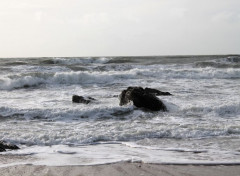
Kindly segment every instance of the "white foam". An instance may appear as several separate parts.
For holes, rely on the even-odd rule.
[[[55,165],[54,160],[62,160],[61,165],[70,164],[102,164],[110,162],[130,161],[182,163],[214,162],[239,162],[238,143],[234,143],[239,137],[240,99],[238,82],[240,75],[240,68],[215,68],[211,67],[195,68],[190,64],[181,65],[177,64],[167,65],[133,65],[123,68],[97,69],[103,66],[115,66],[114,63],[106,64],[108,60],[82,59],[60,59],[56,59],[57,65],[47,62],[38,67],[32,66],[18,66],[10,72],[0,76],[0,118],[1,140],[5,140],[21,146],[21,150],[11,152],[18,155],[31,155],[39,159],[34,164],[44,164]],[[168,112],[151,112],[136,108],[132,105],[120,107],[118,97],[113,97],[129,86],[153,87],[162,91],[169,91],[174,96],[159,96],[167,106]],[[73,94],[93,97],[99,100],[89,105],[71,103],[71,98]],[[73,65],[75,64],[85,65],[90,71],[71,71],[64,65]],[[207,143],[208,142],[198,143],[203,139],[214,140],[226,136],[226,141]],[[92,145],[103,141],[112,142],[118,141],[114,144]],[[123,141],[132,141],[135,146],[118,144]],[[146,146],[138,144],[140,140],[145,140]],[[37,86],[33,89],[17,89],[28,87]],[[160,141],[155,145],[156,140]],[[24,68],[26,72],[20,70]],[[221,148],[224,143],[225,148]],[[108,151],[112,151],[111,156]]]
[[[239,79],[240,77],[240,69],[235,69],[231,68],[225,69],[203,68],[198,68],[192,69],[194,68],[187,68],[178,67],[170,69],[162,68],[154,68],[151,70],[143,71],[139,71],[139,73],[138,74],[146,76],[149,76],[162,79],[172,79],[170,78],[179,79],[225,79]]]
[[[12,79],[10,78],[2,78],[0,81],[1,84],[0,87],[1,90],[11,90],[17,88],[23,88],[24,86],[28,86],[32,87],[33,86],[37,86],[41,84],[43,84],[47,81],[43,78],[36,77],[30,76],[24,76],[24,77]]]
[[[233,116],[232,115],[234,116],[239,115],[240,115],[240,102],[234,102],[236,103],[231,103],[224,105],[221,106],[214,109],[215,112],[219,115],[223,117]]]
[[[149,77],[157,79],[240,79],[240,69],[231,69],[233,68],[225,69],[216,69],[211,68],[197,69],[186,68],[188,69],[178,68],[170,69],[156,68],[152,68],[148,69],[144,68],[134,68],[130,70],[120,71],[116,71],[100,72],[96,71],[90,72],[84,71],[72,72],[74,71],[67,72],[45,73],[35,73],[23,74],[20,76],[6,75],[0,79],[0,89],[5,90],[9,90],[17,88],[22,88],[25,86],[37,86],[41,84],[105,84],[120,83],[124,80],[128,80],[132,79],[131,82],[138,78],[143,80]]]
[[[31,72],[29,75],[23,74],[21,77],[17,76],[17,77],[10,75],[3,77],[0,80],[0,89],[5,90],[9,90],[17,88],[22,88],[25,86],[37,86],[41,84],[102,84],[113,83],[121,80],[122,79],[128,79],[135,78],[136,71],[134,70],[130,70],[132,71],[118,72],[82,72],[80,71],[76,72],[70,71],[72,72],[58,72],[53,74],[51,73],[42,73],[34,74],[36,73],[31,74]]]
[[[19,74],[20,73],[26,74],[27,73],[31,73],[35,74],[40,73],[48,73],[63,72],[72,71],[68,68],[63,66],[53,66],[55,67],[48,66],[41,66],[25,65],[17,65],[19,66],[15,66],[11,67],[11,71],[14,73],[15,72]]]
[[[55,64],[73,65],[78,64],[94,64],[92,63],[99,64],[103,64],[108,62],[112,59],[111,58],[107,58],[104,57],[100,58],[54,58],[53,61]]]
[[[167,150],[155,149],[140,147],[133,147],[125,145],[115,143],[109,144],[105,144],[103,143],[99,145],[90,145],[75,147],[71,147],[63,145],[55,145],[50,147],[38,146],[27,147],[17,151],[11,151],[4,154],[25,155],[30,155],[31,157],[29,161],[27,157],[25,161],[13,163],[1,164],[1,167],[6,167],[10,165],[27,164],[40,165],[55,166],[78,165],[93,165],[106,164],[120,162],[136,162],[151,163],[174,164],[215,164],[236,164],[240,163],[240,159],[236,157],[232,160],[222,158],[227,157],[230,154],[219,150],[218,153],[210,151],[207,151],[209,156],[204,153],[198,153],[198,155],[201,155],[201,160],[196,159],[190,155],[188,155],[189,151],[184,152],[176,150]],[[208,159],[213,157],[217,157],[217,158],[211,161]],[[219,159],[217,156],[224,156]]]

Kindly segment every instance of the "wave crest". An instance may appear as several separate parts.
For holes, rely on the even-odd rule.
[[[82,84],[80,85],[89,84],[101,84],[112,83],[116,82],[120,79],[124,78],[128,79],[130,78],[134,78],[135,72],[127,72],[129,71],[121,73],[117,72],[110,72],[112,73],[106,72],[71,72],[49,73],[36,73],[22,74],[19,76],[11,75],[7,77],[0,79],[0,89],[3,90],[9,90],[21,88],[38,86],[42,84]]]
[[[104,57],[100,58],[53,58],[41,61],[41,63],[46,64],[51,64],[68,65],[77,65],[75,64],[79,65],[94,64],[103,64],[108,63],[111,59],[112,58],[107,58]]]
[[[212,60],[199,62],[195,62],[195,66],[198,67],[205,68],[205,67],[222,68],[240,68],[240,56],[230,56],[226,58]]]

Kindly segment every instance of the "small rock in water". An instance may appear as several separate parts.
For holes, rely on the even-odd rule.
[[[19,147],[13,144],[8,143],[4,141],[0,141],[0,152],[2,152],[6,151],[6,149],[14,150],[19,149]]]
[[[72,102],[77,103],[89,104],[90,103],[96,100],[97,99],[95,99],[91,97],[86,97],[75,95],[73,95],[72,98]]]

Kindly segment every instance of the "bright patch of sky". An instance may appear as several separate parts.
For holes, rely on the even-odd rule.
[[[0,57],[21,57],[62,56],[110,56],[143,55],[171,55],[194,54],[240,54],[240,0],[133,0],[0,0],[0,49],[1,47]]]

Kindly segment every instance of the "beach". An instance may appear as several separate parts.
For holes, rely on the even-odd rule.
[[[0,176],[142,176],[240,176],[240,32],[240,0],[195,1],[165,0],[78,0],[38,0],[6,1],[0,0],[1,41],[0,64]]]
[[[240,97],[239,90],[240,68],[240,56],[216,55],[218,56],[178,56],[116,57],[36,58],[0,58],[0,140],[19,146],[19,150],[6,150],[0,154],[0,175],[67,175],[137,175],[232,175],[239,175],[240,151]],[[119,96],[127,87],[142,87],[142,89],[151,88],[161,92],[169,92],[171,96],[153,95],[166,106],[166,111],[153,111],[138,107],[131,102],[121,106]],[[73,95],[91,98],[91,102],[87,104],[72,102]]]
[[[30,156],[26,156],[0,155],[0,170],[1,176],[65,176],[126,176],[189,176],[239,176],[240,170],[240,164],[226,164],[222,165],[218,164],[163,164],[151,164],[139,162],[134,163],[128,162],[121,162],[108,164],[92,165],[81,165],[55,166],[37,165],[27,164],[11,165],[12,162],[21,162],[25,160],[36,160]]]
[[[240,170],[240,166],[238,165],[227,166],[221,165],[206,166],[200,165],[168,165],[154,164],[132,163],[117,163],[115,164],[109,164],[90,166],[57,166],[59,167],[48,166],[21,165],[0,168],[1,176],[46,176],[107,176],[165,176],[239,176]]]

